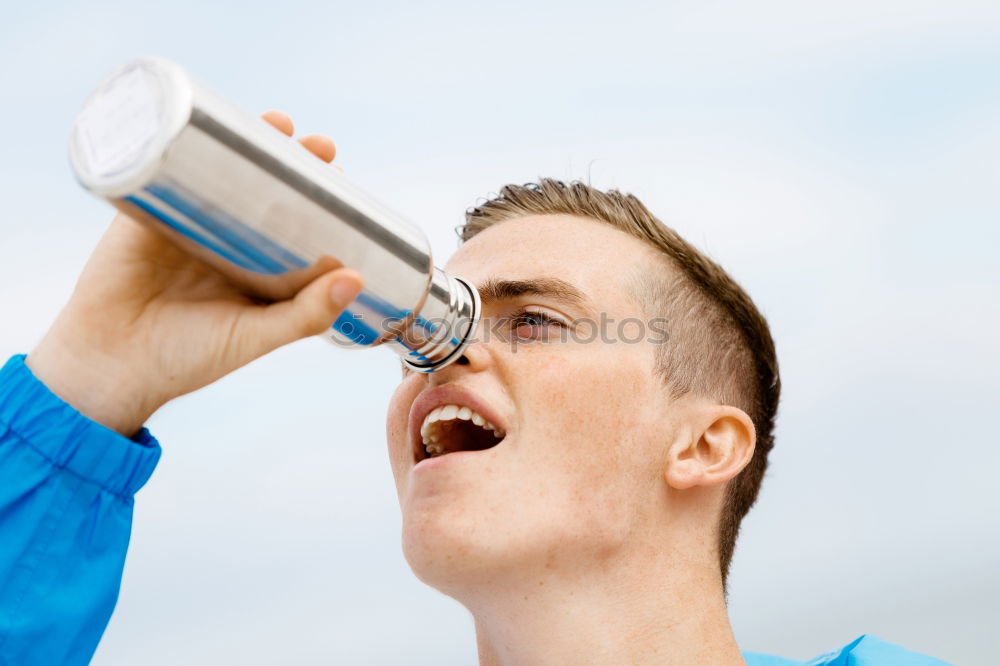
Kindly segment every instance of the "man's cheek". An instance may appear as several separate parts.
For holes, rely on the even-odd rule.
[[[391,399],[387,410],[386,423],[386,431],[387,443],[392,457],[401,444],[405,444],[406,440],[409,410],[420,389],[419,377],[412,376],[404,379],[397,388]]]
[[[402,379],[392,395],[389,405],[389,413],[390,417],[396,415],[400,412],[406,413],[413,401],[420,391],[421,385],[420,381],[423,376],[412,373]]]

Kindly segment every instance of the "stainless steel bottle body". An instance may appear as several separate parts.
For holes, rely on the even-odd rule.
[[[256,297],[271,300],[288,298],[318,275],[343,264],[361,272],[366,287],[323,337],[340,346],[369,347],[384,344],[398,353],[412,370],[433,371],[457,359],[475,331],[479,315],[478,293],[470,283],[434,268],[428,242],[420,230],[361,191],[290,138],[205,88],[176,64],[157,58],[144,58],[129,63],[111,75],[91,94],[77,117],[70,144],[70,162],[83,187],[160,232]]]

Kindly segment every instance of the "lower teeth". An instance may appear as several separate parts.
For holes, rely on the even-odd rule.
[[[425,451],[426,457],[431,458],[440,456],[453,451],[446,451],[443,444],[435,441],[425,444]],[[507,434],[498,428],[487,426],[483,429],[491,431],[494,440],[502,440]],[[482,450],[491,448],[491,444],[486,446],[475,446],[469,450]],[[437,432],[439,435],[439,431],[431,431],[429,434],[433,435]]]

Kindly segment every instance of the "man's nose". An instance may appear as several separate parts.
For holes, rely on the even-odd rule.
[[[471,341],[465,349],[462,355],[452,364],[432,374],[438,378],[438,383],[444,383],[450,380],[454,375],[482,371],[488,368],[491,363],[491,355],[487,345],[481,340]]]

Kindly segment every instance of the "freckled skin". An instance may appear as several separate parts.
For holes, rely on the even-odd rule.
[[[459,595],[489,578],[512,574],[540,585],[550,576],[577,575],[580,565],[614,559],[643,544],[642,534],[651,528],[663,501],[663,450],[670,435],[671,420],[664,388],[652,372],[654,347],[646,341],[635,344],[551,340],[520,343],[514,350],[502,341],[481,342],[469,350],[470,365],[453,365],[434,375],[409,374],[398,387],[389,409],[387,429],[391,460],[402,509],[404,551],[417,576],[443,591]],[[628,317],[647,318],[625,289],[626,270],[655,256],[643,243],[605,224],[564,216],[534,216],[506,222],[484,231],[458,250],[446,270],[479,283],[488,278],[523,279],[553,275],[571,283],[588,295],[596,315],[603,311],[618,321]],[[414,479],[407,421],[410,406],[420,391],[449,381],[467,388],[491,405],[505,422],[508,438],[478,460]],[[574,319],[589,313],[544,297],[525,296],[518,305],[536,305]],[[485,309],[484,317],[503,316],[512,306],[503,302]]]

